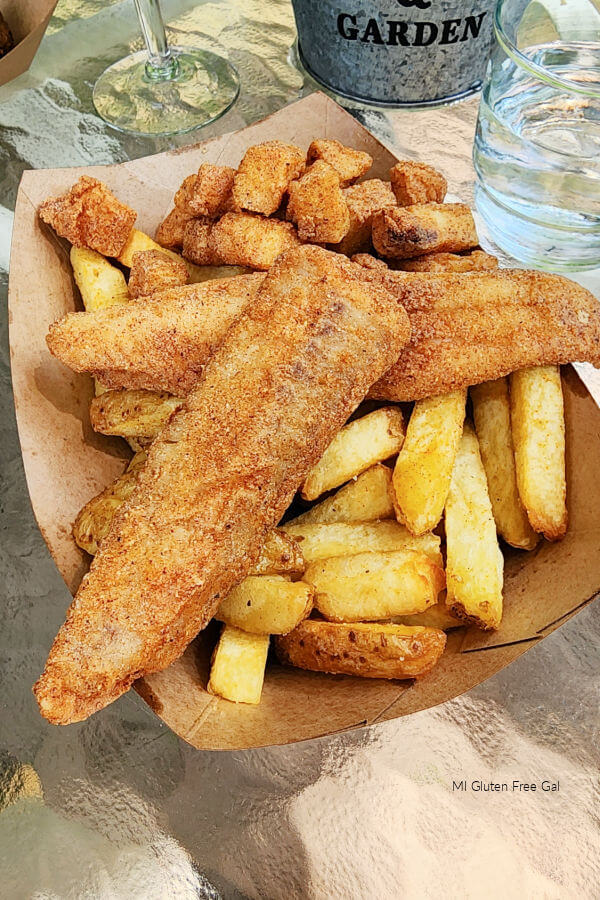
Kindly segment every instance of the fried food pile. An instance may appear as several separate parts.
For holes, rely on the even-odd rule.
[[[271,640],[280,663],[328,673],[399,679],[425,677],[443,654],[447,630],[465,625],[496,630],[502,621],[503,545],[528,552],[542,539],[559,540],[567,530],[564,413],[559,364],[575,361],[600,362],[600,310],[592,294],[566,279],[537,272],[499,270],[495,259],[480,249],[471,211],[463,204],[445,203],[446,180],[422,162],[397,162],[386,181],[367,177],[373,161],[367,153],[319,138],[306,151],[277,140],[249,147],[237,169],[206,163],[185,179],[154,239],[134,228],[137,215],[97,179],[82,177],[65,195],[42,203],[39,218],[71,243],[71,262],[84,307],[50,326],[48,348],[62,363],[97,380],[89,417],[95,431],[126,438],[135,453],[122,477],[83,507],[72,528],[76,543],[94,557],[34,689],[43,715],[55,724],[79,721],[116,699],[138,678],[167,667],[212,619],[223,623],[206,689],[232,702],[259,703]]]

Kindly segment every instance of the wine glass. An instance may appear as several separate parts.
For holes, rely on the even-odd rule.
[[[195,48],[169,46],[166,35],[158,0],[133,0],[147,49],[132,54],[109,66],[96,82],[93,92],[93,101],[98,114],[113,127],[131,133],[151,136],[175,134],[190,131],[215,120],[230,108],[239,94],[239,79],[236,69],[225,59],[211,52]]]

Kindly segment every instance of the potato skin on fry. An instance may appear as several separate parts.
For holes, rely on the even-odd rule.
[[[101,542],[108,532],[115,513],[132,494],[140,471],[145,462],[147,455],[145,451],[139,451],[133,456],[124,473],[103,491],[87,503],[79,512],[74,522],[72,532],[76,544],[92,556],[96,554]]]
[[[560,370],[553,365],[519,370],[510,375],[511,418],[518,489],[530,522],[535,531],[541,532],[547,540],[553,541],[562,539],[566,533],[568,522],[566,499],[564,406]]]
[[[250,147],[246,152],[234,177],[233,190],[233,201],[237,208],[269,216],[277,210],[291,181],[299,176],[304,167],[306,155],[299,147],[276,140],[272,140]]]
[[[289,634],[275,638],[274,644],[277,656],[281,663],[306,669],[334,674],[345,674],[370,678],[403,679],[415,678],[427,674],[438,662],[445,648],[446,637],[443,631],[431,628],[377,623],[362,623],[346,624],[307,619]]]
[[[154,438],[169,419],[172,414],[181,407],[184,401],[165,392],[154,392],[142,390],[132,390],[128,391],[107,391],[92,400],[90,406],[90,420],[94,430],[104,434],[140,438]]]
[[[89,248],[107,256],[118,257],[132,229],[138,214],[119,200],[104,183],[89,176],[81,176],[75,184],[64,194],[56,198],[50,199],[41,204],[38,211],[41,220],[50,225],[58,235],[67,239],[75,246]]]
[[[305,567],[305,563],[301,549],[297,541],[279,530],[273,530],[267,535],[258,561],[251,571],[251,574],[259,575],[290,574],[303,574]]]
[[[286,213],[287,219],[297,225],[299,238],[303,241],[318,243],[338,243],[347,234],[350,224],[350,215],[340,187],[339,173],[325,161],[317,160],[299,179],[292,182],[289,187],[289,199]]]
[[[410,161],[399,161],[390,171],[391,186],[399,205],[404,206],[431,202],[442,203],[445,197],[447,189],[447,182],[443,175],[433,167],[427,164]]]
[[[337,140],[331,139],[317,139],[310,144],[308,152],[308,163],[312,163],[318,160],[323,160],[333,167],[339,173],[341,184],[345,186],[351,184],[364,174],[371,168],[373,161],[372,157],[366,152],[347,147]]]
[[[283,252],[298,246],[300,242],[295,227],[290,223],[274,219],[268,219],[249,213],[226,213],[213,227],[211,233],[211,245],[222,261],[230,265],[245,266],[252,269],[267,270]]]
[[[408,259],[429,253],[445,251],[456,252],[475,248],[479,243],[471,210],[467,205],[459,203],[450,204],[434,203],[426,203],[403,207],[397,207],[383,210],[373,215],[372,238],[376,250],[384,257]]]
[[[143,296],[147,296],[169,288],[188,283],[189,275],[187,267],[184,261],[167,256],[161,250],[148,250],[144,251],[136,251],[133,255],[132,265],[128,284],[129,294],[134,299]]]

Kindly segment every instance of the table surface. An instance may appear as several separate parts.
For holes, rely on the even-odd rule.
[[[0,861],[4,897],[17,898],[314,897],[501,898],[591,898],[598,895],[600,842],[597,829],[598,700],[600,605],[593,604],[506,669],[466,695],[434,709],[376,727],[292,746],[233,753],[196,752],[175,737],[132,692],[81,725],[54,728],[40,718],[30,690],[70,599],[35,524],[27,494],[13,412],[4,302],[0,372],[0,571],[2,587],[0,642]],[[295,32],[288,0],[163,1],[163,10],[173,42],[195,44],[227,54],[240,71],[243,92],[233,110],[209,128],[181,138],[153,140],[124,136],[108,128],[94,115],[90,88],[105,66],[139,43],[132,1],[64,0],[58,7],[31,71],[0,91],[0,289],[5,298],[13,207],[23,169],[118,162],[234,130],[314,90],[314,83],[289,63]],[[385,111],[351,106],[353,113],[395,152],[421,156],[447,172],[452,192],[468,201],[472,195],[471,145],[477,107],[476,98],[454,107],[424,111]],[[537,791],[477,792],[452,790],[461,781],[538,783]],[[559,783],[559,791],[542,792],[540,782]],[[581,280],[597,290],[599,273]]]

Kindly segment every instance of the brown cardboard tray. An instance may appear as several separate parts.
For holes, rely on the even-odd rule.
[[[166,724],[193,746],[204,749],[233,749],[290,743],[407,715],[454,698],[499,671],[591,602],[600,589],[600,411],[573,368],[564,369],[567,452],[569,531],[560,544],[542,543],[533,553],[510,552],[506,558],[505,613],[500,630],[490,634],[462,628],[450,633],[444,659],[425,679],[412,683],[330,676],[269,664],[260,706],[235,705],[205,692],[213,630],[210,626],[169,669],[139,681],[135,688]],[[79,509],[123,470],[127,449],[124,442],[94,433],[89,423],[88,408],[92,393],[91,379],[73,373],[49,355],[45,342],[48,325],[80,304],[65,246],[37,221],[36,208],[41,201],[68,188],[81,174],[91,174],[107,183],[121,199],[139,211],[138,227],[151,234],[169,209],[175,188],[204,161],[237,166],[247,146],[275,137],[306,147],[315,137],[333,137],[374,156],[373,176],[385,177],[396,158],[352,117],[322,93],[316,93],[237,133],[177,150],[113,166],[25,171],[17,198],[9,283],[11,357],[17,419],[28,486],[38,525],[71,593],[75,591],[90,560],[74,543],[70,527]]]

